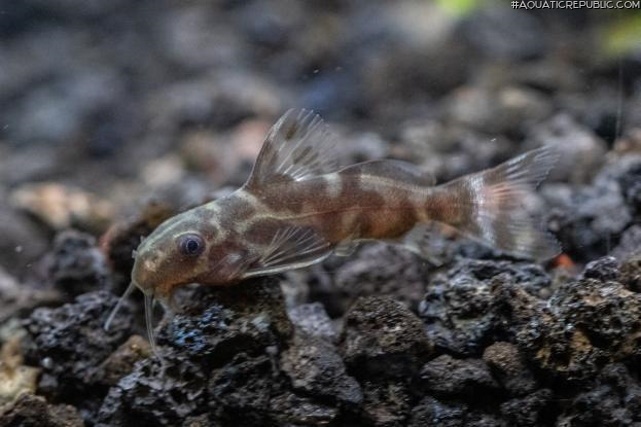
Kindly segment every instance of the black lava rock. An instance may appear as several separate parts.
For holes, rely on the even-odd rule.
[[[76,408],[70,405],[61,404],[57,405],[48,404],[45,398],[26,393],[20,396],[16,401],[11,404],[9,408],[4,408],[0,416],[0,427],[82,427],[85,425]]]
[[[323,397],[331,401],[336,401],[343,405],[355,407],[359,405],[363,398],[359,385],[352,377],[348,376],[342,359],[332,344],[324,340],[302,334],[296,334],[289,347],[281,356],[281,368],[291,380],[293,389],[304,393]]]
[[[636,215],[641,215],[641,159],[638,161],[633,161],[630,165],[626,165],[622,172],[617,177],[617,179],[624,197],[629,206],[632,208]]]
[[[496,281],[511,283],[523,290],[535,295],[545,292],[550,283],[550,279],[541,267],[533,264],[502,261],[462,259],[444,274],[439,274],[433,279],[422,303],[419,308],[419,315],[423,319],[428,337],[433,341],[437,350],[462,357],[480,356],[484,347],[490,343],[500,326],[495,309],[493,285]]]
[[[56,401],[71,403],[81,409],[84,417],[91,417],[108,391],[101,378],[102,371],[100,366],[117,347],[127,339],[131,332],[132,317],[125,309],[115,318],[110,331],[104,331],[103,326],[108,315],[117,299],[105,290],[81,295],[74,302],[57,308],[37,308],[25,323],[29,338],[26,354],[27,363],[43,368],[39,386],[39,392]]]
[[[210,409],[218,419],[227,420],[230,424],[235,421],[247,425],[260,425],[268,420],[272,396],[283,389],[284,382],[280,381],[273,361],[267,356],[260,356],[256,358],[249,358],[240,354],[228,364],[214,371],[207,385],[209,394],[211,398],[209,405]]]
[[[551,424],[556,417],[555,404],[552,391],[548,389],[542,389],[524,397],[512,399],[502,403],[500,409],[502,415],[509,425],[528,427],[532,427]]]
[[[288,309],[288,315],[295,327],[305,334],[324,339],[330,342],[336,343],[338,339],[338,333],[322,304],[316,303],[304,304]]]
[[[595,385],[590,389],[577,395],[573,400],[571,404],[559,418],[561,422],[573,425],[598,425],[602,426],[635,425],[641,422],[641,387],[634,375],[623,364],[613,364],[605,366],[596,378]]]
[[[641,255],[641,225],[632,225],[624,231],[617,246],[612,251],[610,255],[625,263],[627,260]]]
[[[277,281],[272,278],[244,283],[238,286],[213,289],[201,288],[190,298],[192,304],[187,312],[176,314],[158,333],[158,344],[167,344],[189,357],[200,360],[209,365],[218,365],[228,362],[236,354],[240,352],[251,354],[263,354],[270,348],[281,347],[294,331],[287,314],[283,296]]]
[[[629,289],[640,294],[641,290],[641,251],[628,259],[622,263],[621,268],[621,283]]]
[[[587,264],[584,269],[581,275],[581,278],[586,279],[594,279],[602,281],[615,281],[619,280],[620,276],[619,263],[615,257],[603,257]]]
[[[284,299],[278,282],[271,277],[241,284],[235,287],[212,289],[201,288],[188,295],[194,302],[187,312],[175,315],[161,326],[158,337],[160,359],[153,357],[138,361],[131,372],[112,387],[99,412],[99,425],[126,425],[137,422],[171,427],[188,418],[210,425],[243,425],[252,426],[294,424],[323,424],[357,414],[363,398],[359,384],[347,374],[343,361],[331,342],[299,331],[295,334],[286,312]]]
[[[359,297],[385,295],[395,295],[396,299],[403,302],[414,310],[420,301],[424,292],[426,284],[426,278],[430,269],[430,265],[412,252],[404,248],[391,245],[377,244],[364,247],[348,259],[331,274],[334,283],[327,289],[320,289],[320,285],[311,288],[316,299],[321,299],[333,316],[344,315],[348,308]],[[398,280],[399,274],[404,277],[403,281]]]
[[[632,183],[637,169],[641,167],[641,158],[632,156],[621,158],[604,168],[597,176],[591,186],[572,188],[564,185],[550,186],[543,189],[543,193],[552,207],[548,216],[548,226],[558,237],[565,252],[578,261],[590,261],[604,255],[617,244],[622,233],[634,220],[637,208],[629,202],[634,196],[637,187]]]
[[[412,394],[411,386],[401,379],[386,379],[374,378],[370,381],[364,381],[362,385],[364,398],[362,409],[362,423],[365,425],[371,425],[385,427],[400,426],[405,425],[415,400]]]
[[[346,317],[342,339],[341,348],[344,359],[350,373],[359,379],[403,377],[415,373],[426,359],[431,355],[432,349],[419,319],[402,304],[387,297],[368,297],[358,299],[349,311]]]
[[[476,426],[491,427],[499,427],[505,425],[502,421],[493,415],[481,412],[471,408],[468,405],[459,403],[445,403],[429,396],[423,399],[414,407],[408,426],[413,427],[420,427],[433,425],[449,427],[463,427],[472,425]]]
[[[515,345],[507,342],[496,342],[486,348],[483,355],[483,359],[490,369],[494,378],[501,384],[501,387],[511,395],[516,396],[523,396],[534,391],[537,386],[534,373],[526,366],[522,356]]]
[[[179,353],[163,354],[163,363],[153,357],[142,360],[135,365],[133,371],[121,379],[116,386],[111,388],[101,407],[97,418],[99,426],[114,425],[130,425],[138,423],[145,425],[175,425],[188,416],[197,415],[205,411],[206,404],[205,393],[208,377],[198,366],[192,363],[185,363],[184,357]]]
[[[417,384],[425,393],[437,397],[451,398],[455,397],[474,396],[478,399],[498,394],[499,386],[492,376],[488,367],[482,360],[476,359],[459,360],[447,355],[442,355],[425,364],[418,375]]]
[[[67,230],[56,236],[51,253],[49,255],[48,277],[52,280],[54,285],[69,295],[75,296],[86,292],[104,289],[109,286],[110,274],[105,257],[96,244],[96,239],[91,235],[72,230]]]
[[[586,278],[561,285],[546,304],[537,306],[525,316],[519,314],[521,326],[516,333],[517,344],[530,361],[534,362],[539,368],[558,378],[571,382],[583,383],[594,376],[607,364],[612,362],[633,360],[639,356],[641,347],[640,339],[641,327],[641,297],[618,282]],[[518,307],[514,306],[513,315],[520,311]]]

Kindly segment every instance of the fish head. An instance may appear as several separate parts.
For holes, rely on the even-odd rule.
[[[229,240],[229,233],[223,231],[218,223],[210,217],[205,220],[207,206],[201,206],[168,219],[141,242],[135,253],[135,260],[131,278],[133,283],[147,295],[160,301],[165,305],[169,302],[174,291],[178,287],[192,283],[211,285],[224,285],[233,283],[241,277],[245,258],[242,251],[235,247]]]

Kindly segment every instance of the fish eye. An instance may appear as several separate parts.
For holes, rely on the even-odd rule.
[[[204,251],[205,247],[205,243],[203,239],[200,235],[196,234],[187,234],[182,236],[178,240],[178,246],[180,251],[183,255],[190,256],[198,256]]]

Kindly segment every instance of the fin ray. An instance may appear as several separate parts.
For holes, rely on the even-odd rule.
[[[333,252],[330,243],[323,238],[311,228],[307,227],[291,226],[282,229],[277,232],[259,260],[257,261],[255,266],[250,267],[243,277],[245,278],[268,274],[276,273],[294,268],[299,268],[313,264],[327,257]]]
[[[360,245],[361,241],[348,239],[344,241],[339,243],[334,250],[334,253],[336,256],[345,257],[352,255]]]
[[[301,180],[337,170],[335,138],[321,118],[311,111],[290,109],[282,116],[269,132],[258,156],[249,179],[245,185],[249,189],[257,189],[266,184],[284,177],[296,180]]]
[[[547,175],[557,161],[558,155],[551,147],[546,146],[518,156],[492,169],[463,177],[439,187],[459,208],[459,213],[449,218],[440,218],[439,220],[454,227],[468,236],[481,240],[507,252],[536,259],[544,259],[552,257],[560,251],[560,245],[551,234],[537,226],[524,206],[527,197],[532,191]]]

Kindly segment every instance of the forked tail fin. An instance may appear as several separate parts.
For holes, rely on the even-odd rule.
[[[558,159],[558,155],[552,147],[547,146],[523,154],[489,170],[465,176],[449,183],[437,187],[437,197],[439,201],[435,216],[438,220],[454,227],[473,238],[477,238],[495,247],[510,253],[536,259],[545,259],[553,257],[561,250],[559,244],[551,234],[538,227],[524,206],[525,199],[547,175]]]

